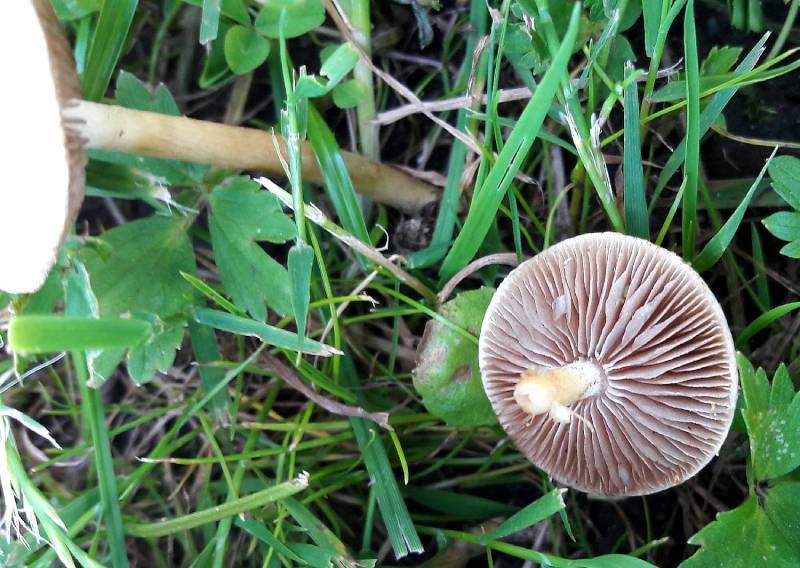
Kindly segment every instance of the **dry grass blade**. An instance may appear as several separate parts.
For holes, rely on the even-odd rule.
[[[360,407],[349,406],[319,394],[304,383],[294,369],[283,363],[273,355],[263,354],[260,360],[261,365],[275,373],[290,386],[324,409],[334,414],[351,417],[364,418],[371,420],[386,430],[392,431],[394,429],[388,424],[389,413],[385,412],[373,413],[367,411]]]

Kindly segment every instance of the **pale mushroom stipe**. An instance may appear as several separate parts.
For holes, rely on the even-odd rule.
[[[25,53],[25,57],[6,57],[4,71],[8,77],[25,77],[25,87],[0,89],[0,117],[5,132],[14,133],[14,140],[3,153],[4,185],[0,192],[0,291],[29,294],[41,287],[56,258],[61,243],[74,222],[83,199],[86,158],[80,147],[187,161],[284,176],[282,157],[286,155],[286,143],[280,135],[267,131],[172,116],[79,100],[80,92],[72,51],[49,0],[13,0],[4,6],[6,20],[14,23],[16,33],[0,34],[0,50],[9,53]],[[438,192],[430,185],[398,169],[354,153],[341,152],[355,189],[373,200],[408,211],[415,211],[437,199]],[[311,144],[301,143],[303,179],[322,184],[325,180]]]
[[[738,379],[733,341],[721,307],[701,277],[678,256],[647,241],[615,233],[586,234],[561,242],[520,265],[501,283],[488,308],[480,334],[479,360],[484,388],[503,428],[525,456],[557,481],[590,494],[613,497],[648,494],[674,486],[693,476],[717,454],[731,425],[736,404]]]

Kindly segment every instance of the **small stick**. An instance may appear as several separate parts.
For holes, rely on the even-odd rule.
[[[273,134],[260,130],[161,114],[90,102],[73,100],[62,110],[65,126],[76,131],[83,140],[86,148],[102,149],[147,156],[182,160],[222,167],[247,170],[284,176],[285,172],[273,143]],[[412,177],[398,169],[353,153],[342,151],[343,156],[356,188],[359,192],[378,202],[408,211],[415,211],[438,198],[437,193],[429,184]],[[323,177],[311,145],[305,141],[301,146],[303,177],[314,183],[323,183]],[[285,155],[286,143],[281,135],[275,134],[280,152]]]

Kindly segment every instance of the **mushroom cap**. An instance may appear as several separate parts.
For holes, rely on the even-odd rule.
[[[649,494],[676,485],[697,473],[720,450],[734,416],[738,384],[734,345],[724,314],[710,289],[696,272],[677,255],[646,241],[615,233],[585,234],[559,243],[520,265],[500,284],[484,318],[479,345],[479,361],[485,390],[504,430],[527,457],[556,480],[587,493],[612,497]],[[575,415],[566,423],[555,422],[546,414],[530,416],[515,403],[514,390],[522,372],[531,367],[558,368],[578,361],[598,364],[604,378],[599,389],[569,407]]]
[[[74,221],[83,197],[86,159],[77,136],[62,125],[61,108],[67,101],[80,95],[79,85],[71,49],[48,0],[16,0],[5,5],[6,22],[13,22],[15,33],[0,34],[0,52],[14,54],[4,58],[4,74],[14,79],[0,91],[0,123],[9,135],[3,154],[3,185],[0,191],[0,290],[13,293],[35,292],[43,283],[56,258],[60,245]]]

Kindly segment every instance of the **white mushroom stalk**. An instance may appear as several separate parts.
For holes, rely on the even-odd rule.
[[[183,117],[178,117],[73,99],[61,110],[65,126],[76,133],[87,149],[101,149],[146,156],[182,160],[211,165],[283,176],[285,172],[281,159],[287,156],[286,142],[279,134],[251,128],[240,127]],[[436,199],[438,194],[433,187],[401,170],[350,152],[341,152],[355,187],[359,192],[378,202],[408,211],[417,210]],[[324,179],[311,144],[304,141],[301,145],[303,178],[314,183],[323,183]]]

